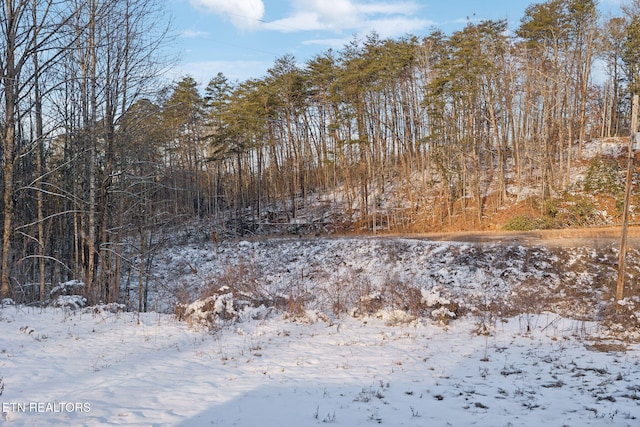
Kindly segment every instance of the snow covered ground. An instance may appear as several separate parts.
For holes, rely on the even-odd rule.
[[[172,299],[171,288],[182,287],[187,294],[204,290],[218,279],[228,285],[231,273],[248,275],[266,300],[295,296],[304,302],[305,314],[295,316],[280,308],[233,306],[235,318],[218,318],[213,329],[205,329],[192,322],[178,321],[172,314],[116,312],[106,307],[77,309],[10,306],[0,307],[0,400],[4,425],[251,426],[380,425],[399,426],[640,426],[640,344],[612,337],[578,301],[575,315],[541,289],[569,295],[574,286],[582,289],[598,275],[606,274],[616,251],[584,248],[565,252],[505,245],[435,242],[401,239],[283,239],[255,242],[228,242],[217,247],[189,246],[172,248],[157,259],[153,304],[162,305],[156,298]],[[400,284],[420,295],[422,300],[405,313],[383,288]],[[385,297],[374,312],[359,313],[350,306],[379,294]],[[481,310],[481,304],[507,304],[513,299],[532,312],[506,307]],[[356,282],[359,298],[340,293],[335,284],[347,286]],[[605,305],[609,294],[596,286],[588,295]],[[435,313],[445,306],[458,313],[448,323]],[[534,286],[535,296],[517,299],[522,283]],[[626,302],[633,308],[640,302],[632,298]],[[424,315],[415,315],[416,306],[424,308]]]

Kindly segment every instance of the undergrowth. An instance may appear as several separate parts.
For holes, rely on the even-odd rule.
[[[207,278],[198,296],[189,301],[182,300],[175,305],[174,315],[180,320],[213,329],[247,318],[264,318],[277,314],[293,322],[311,322],[322,320],[331,323],[345,317],[365,318],[374,317],[380,318],[390,325],[419,321],[444,326],[464,316],[473,316],[477,323],[476,334],[490,335],[500,319],[520,317],[527,332],[533,328],[532,319],[543,313],[554,313],[562,317],[587,322],[597,322],[616,335],[640,333],[640,287],[631,279],[625,289],[625,299],[618,303],[614,302],[616,250],[607,247],[596,250],[584,248],[569,252],[559,248],[551,250],[544,255],[505,251],[504,256],[521,257],[524,264],[516,276],[507,262],[501,264],[492,256],[492,266],[485,266],[479,259],[473,260],[462,257],[454,262],[465,262],[473,268],[497,268],[504,271],[500,278],[487,278],[480,288],[494,289],[500,280],[505,290],[472,296],[450,293],[446,277],[438,278],[429,285],[397,274],[389,275],[380,283],[375,283],[362,269],[346,268],[322,276],[320,281],[311,285],[302,279],[275,287],[258,263],[241,259],[217,276]],[[636,262],[629,262],[629,279],[637,278],[640,268]],[[465,256],[482,257],[482,249],[464,252]],[[638,251],[632,250],[629,257],[634,260],[640,258]]]

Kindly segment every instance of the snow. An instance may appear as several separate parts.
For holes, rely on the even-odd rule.
[[[583,147],[582,155],[586,158],[594,158],[600,156],[619,158],[626,155],[629,142],[628,139],[614,138],[605,138],[603,139],[596,139],[586,142]]]
[[[5,425],[176,426],[308,426],[330,424],[349,426],[387,425],[392,426],[635,426],[640,424],[640,344],[607,334],[600,323],[571,316],[566,310],[515,313],[479,310],[477,298],[500,302],[520,291],[519,283],[539,283],[555,289],[574,276],[559,274],[552,265],[571,259],[573,269],[607,262],[608,250],[574,250],[568,255],[539,248],[397,239],[347,239],[282,239],[221,244],[215,248],[194,246],[174,247],[159,257],[155,275],[166,286],[154,288],[154,298],[171,297],[167,289],[185,283],[199,289],[246,259],[261,273],[245,283],[270,296],[291,295],[292,289],[326,297],[307,300],[303,313],[292,314],[273,307],[241,304],[242,277],[223,282],[208,302],[216,318],[203,323],[180,321],[170,313],[138,313],[118,311],[122,306],[32,308],[14,304],[0,307],[0,401]],[[425,316],[390,305],[366,313],[347,306],[335,313],[325,292],[336,289],[335,284],[361,286],[365,280],[369,287],[350,302],[373,304],[385,299],[385,287],[405,281],[415,289]],[[166,259],[198,268],[180,271]],[[207,305],[203,299],[186,304],[195,310]],[[624,305],[633,311],[639,302],[627,298]],[[579,277],[586,281],[596,273],[584,270]],[[455,315],[465,301],[477,301]]]

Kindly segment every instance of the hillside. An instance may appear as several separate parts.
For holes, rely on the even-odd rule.
[[[193,224],[195,234],[203,236],[213,231],[217,238],[259,235],[307,235],[398,234],[493,230],[507,230],[520,231],[620,225],[626,175],[628,138],[603,138],[584,143],[579,161],[577,145],[571,152],[574,157],[564,190],[552,190],[543,201],[539,182],[530,182],[528,186],[515,177],[513,167],[507,174],[506,197],[498,202],[497,188],[487,187],[483,194],[485,206],[481,221],[477,216],[477,207],[471,200],[466,207],[459,201],[453,204],[450,215],[445,212],[448,203],[441,195],[446,192],[436,180],[428,193],[413,193],[423,186],[421,174],[416,174],[406,181],[387,180],[373,185],[374,190],[365,198],[358,188],[349,199],[343,188],[339,186],[323,193],[316,193],[297,198],[294,204],[264,204],[260,210],[248,209],[240,217],[237,212],[230,211],[209,219],[202,225]],[[373,198],[377,200],[375,213],[362,207],[360,201]],[[634,207],[637,196],[632,193],[631,222],[635,221],[636,212]],[[370,212],[363,217],[364,210]]]
[[[618,243],[616,228],[499,232],[495,230],[406,236],[256,236],[212,240],[205,225],[176,229],[162,245],[155,248],[142,283],[134,270],[123,271],[131,284],[124,289],[123,303],[83,307],[85,299],[77,294],[79,282],[69,282],[51,307],[37,308],[3,302],[0,308],[0,389],[3,421],[8,425],[159,425],[182,426],[223,425],[251,426],[310,425],[490,425],[539,426],[541,420],[551,425],[600,426],[634,426],[640,418],[640,345],[640,248],[637,230],[633,228],[624,300],[616,302],[614,297]],[[139,306],[138,290],[142,290],[149,313],[126,312]],[[601,156],[617,146],[604,144],[597,149]],[[131,264],[137,265],[143,257],[132,253]]]

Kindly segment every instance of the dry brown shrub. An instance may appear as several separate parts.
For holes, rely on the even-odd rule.
[[[640,332],[640,319],[637,304],[627,300],[626,299],[625,304],[613,303],[607,305],[602,312],[602,324],[610,331],[615,334],[628,333],[636,333]]]
[[[422,316],[427,308],[426,304],[423,301],[421,290],[414,284],[401,279],[398,275],[388,278],[388,279],[382,291],[382,297],[385,307],[394,310],[401,310],[418,317]]]
[[[289,296],[286,298],[282,298],[278,299],[277,307],[276,308],[283,312],[284,318],[295,320],[305,318],[306,316],[307,307],[314,298],[303,286],[294,286],[289,291]]]
[[[187,304],[179,302],[177,302],[174,307],[174,315],[178,321],[182,321],[186,320],[187,307]]]
[[[526,314],[539,314],[545,311],[554,311],[558,304],[560,290],[550,284],[550,279],[542,277],[528,277],[515,286],[505,306],[501,307],[501,315],[506,316],[514,316]]]
[[[374,292],[361,296],[357,303],[356,310],[354,311],[354,315],[357,316],[371,315],[376,313],[383,308],[383,300],[382,295],[378,292]]]
[[[180,304],[186,304],[194,300],[195,296],[193,295],[193,291],[186,281],[182,281],[175,286],[175,287],[171,289],[171,293],[176,302]]]
[[[193,326],[203,326],[213,330],[216,326],[216,322],[218,317],[215,313],[215,297],[209,297],[203,300],[199,300],[191,304],[185,303],[176,303],[174,310],[174,314],[179,321],[184,321]]]
[[[225,293],[229,293],[233,294],[235,298],[246,301],[252,306],[257,307],[262,305],[269,307],[276,305],[278,299],[270,293],[268,286],[263,279],[263,274],[260,266],[245,259],[240,259],[237,264],[228,266],[220,276],[208,278],[207,283],[201,293],[200,298],[203,299],[210,296]]]
[[[295,317],[303,316],[305,313],[305,303],[304,298],[300,297],[295,297],[292,295],[290,295],[287,301],[286,308],[286,312],[288,316]]]
[[[201,291],[198,299],[190,304],[182,300],[190,294],[183,294],[174,308],[174,314],[178,320],[182,320],[207,327],[211,329],[216,327],[219,321],[227,322],[236,320],[244,309],[249,306],[258,307],[262,306],[269,307],[276,305],[278,299],[270,295],[262,279],[261,271],[258,266],[241,259],[236,265],[229,265],[219,277],[210,277],[205,286]]]
[[[366,300],[366,297],[372,294],[372,287],[368,278],[359,271],[351,269],[331,279],[329,285],[320,292],[320,300],[319,302],[321,310],[325,310],[329,309],[334,315],[339,317],[343,314],[353,311],[358,311],[358,307],[362,300]]]

